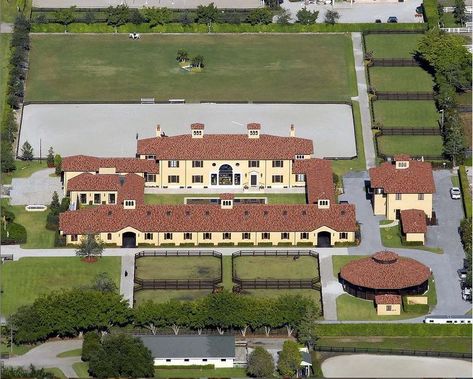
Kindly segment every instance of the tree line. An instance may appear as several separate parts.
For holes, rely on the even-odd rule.
[[[437,107],[442,113],[442,130],[444,141],[444,154],[451,159],[454,165],[461,164],[464,160],[465,145],[463,128],[463,124],[457,109],[458,104],[457,95],[472,88],[472,73],[471,69],[472,61],[471,53],[465,47],[466,41],[463,36],[445,33],[437,27],[428,31],[418,44],[416,56],[425,67],[434,75]]]
[[[106,332],[113,327],[133,326],[139,328],[146,328],[154,334],[172,332],[177,335],[182,329],[193,330],[200,334],[204,330],[216,330],[221,334],[230,331],[238,330],[244,337],[248,331],[263,330],[268,336],[273,328],[286,328],[288,336],[296,335],[304,343],[309,344],[314,341],[313,330],[313,323],[320,315],[319,307],[310,299],[302,296],[283,295],[277,298],[255,298],[232,293],[226,291],[209,295],[198,300],[182,302],[172,300],[165,303],[154,303],[149,301],[134,309],[129,308],[127,302],[115,291],[106,286],[107,278],[103,278],[91,288],[78,288],[66,291],[49,293],[35,300],[33,304],[21,307],[9,320],[9,326],[14,330],[14,341],[19,344],[43,341],[53,337],[74,337],[91,330]]]
[[[24,85],[28,68],[28,57],[30,46],[30,41],[29,37],[30,25],[29,21],[21,14],[16,17],[11,38],[10,47],[9,72],[7,84],[7,99],[3,117],[1,121],[1,172],[10,172],[15,170],[14,153],[13,146],[17,137],[18,127],[15,111],[19,109],[20,105],[23,101],[24,93]]]
[[[146,7],[142,9],[132,9],[125,5],[111,6],[101,13],[101,17],[96,17],[97,12],[89,11],[85,12],[78,12],[75,6],[55,11],[51,20],[44,14],[37,15],[32,21],[38,24],[52,22],[56,22],[62,24],[67,32],[67,26],[74,22],[84,22],[88,24],[99,22],[104,22],[114,27],[116,32],[119,26],[129,23],[137,25],[148,24],[150,28],[160,25],[178,22],[185,26],[195,23],[201,24],[224,23],[233,24],[248,23],[252,25],[263,25],[272,23],[274,18],[278,24],[289,24],[291,20],[290,13],[286,10],[281,9],[278,2],[270,1],[267,7],[257,8],[249,10],[220,10],[212,3],[208,5],[199,5],[195,11],[182,11],[174,10],[164,7]],[[296,22],[305,25],[315,24],[318,17],[319,11],[310,11],[304,8],[297,12]],[[335,24],[340,17],[337,11],[327,10],[324,23]]]

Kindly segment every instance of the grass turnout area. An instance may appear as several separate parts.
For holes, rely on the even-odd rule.
[[[236,275],[241,279],[310,279],[318,275],[318,266],[316,258],[307,256],[303,256],[295,260],[291,257],[279,256],[242,256],[234,259]]]
[[[9,46],[11,38],[9,34],[0,34],[0,120],[3,120],[3,110],[5,106],[6,96],[6,92],[8,79],[8,75],[9,61],[8,61],[10,53],[9,52]]]
[[[82,352],[82,348],[77,348],[79,349],[68,350],[70,351],[63,352],[57,355],[57,357],[61,358],[68,357],[74,357],[81,356]]]
[[[78,378],[89,378],[90,376],[88,372],[89,364],[88,362],[77,362],[72,364],[72,366]]]
[[[205,194],[145,194],[145,204],[185,204],[185,198],[191,197],[196,198],[203,198],[205,197],[218,198],[218,194]],[[277,193],[275,194],[235,194],[236,197],[249,197],[253,198],[266,197],[269,204],[306,204],[306,197],[305,193]]]
[[[402,245],[402,238],[400,224],[392,227],[384,228],[380,228],[381,239],[383,246],[393,248],[401,248],[416,249],[421,250],[430,251],[434,253],[443,253],[443,249],[436,247],[423,246],[423,245],[418,246]]]
[[[27,233],[27,239],[25,244],[21,245],[22,248],[54,248],[55,232],[47,229],[46,228],[46,220],[49,210],[42,212],[27,212],[23,205],[13,206],[9,205],[7,201],[3,200],[1,204],[6,206],[8,210],[12,211],[15,215],[15,222],[24,226]]]
[[[351,38],[349,34],[329,35],[143,35],[141,41],[130,41],[127,34],[113,35],[33,35],[26,100],[138,100],[144,97],[154,97],[158,99],[182,98],[189,102],[203,100],[279,100],[322,100],[326,101],[347,100],[356,95],[355,77]],[[176,52],[180,49],[186,49],[191,56],[199,54],[204,57],[205,67],[201,73],[190,73],[180,68],[176,61]]]
[[[119,287],[121,262],[120,257],[103,257],[94,263],[84,263],[79,258],[73,257],[54,257],[52,258],[23,258],[18,261],[11,262],[7,262],[1,265],[1,283],[3,291],[2,298],[2,315],[7,316],[16,311],[20,306],[30,304],[39,296],[55,290],[68,289],[92,284],[94,277],[101,272],[108,272]]]
[[[23,178],[30,177],[34,173],[40,170],[48,168],[45,160],[41,161],[37,160],[31,161],[26,161],[16,160],[15,162],[16,170],[10,173],[2,173],[2,178],[1,180],[2,184],[11,184],[12,178]]]
[[[356,336],[342,336],[340,337],[322,337],[316,342],[321,346],[344,347],[370,348],[391,349],[420,350],[426,351],[441,352],[471,353],[472,350],[471,337],[451,336],[436,337],[430,336],[423,337],[405,336],[392,337]]]
[[[443,142],[441,136],[382,136],[378,138],[378,144],[379,152],[388,156],[392,156],[396,154],[407,154],[413,156],[441,156],[443,151]]]
[[[419,42],[423,35],[421,34],[368,34],[364,36],[365,41],[366,51],[373,51],[374,58],[411,58]]]
[[[425,101],[421,100],[417,101],[402,100],[398,101],[373,101],[373,109],[376,122],[380,122],[383,127],[396,127],[419,128],[423,127],[434,128],[439,127],[438,121],[439,117],[434,101]]]
[[[398,92],[432,92],[434,84],[432,75],[419,67],[369,67],[370,83],[377,91]]]
[[[246,372],[244,368],[226,368],[206,369],[202,368],[176,369],[168,369],[157,368],[155,371],[155,378],[221,378],[247,378]]]
[[[143,303],[150,300],[157,303],[164,303],[171,300],[186,301],[190,301],[206,296],[212,292],[209,290],[143,290],[134,293],[134,300],[136,301],[135,306],[138,306]]]
[[[186,257],[188,256],[174,257],[145,257],[136,259],[136,276],[142,279],[212,279],[220,277],[220,259],[211,256],[197,257]]]

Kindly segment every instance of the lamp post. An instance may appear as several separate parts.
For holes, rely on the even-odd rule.
[[[441,114],[441,129],[443,133],[444,130],[444,109],[440,109],[440,111],[439,111]]]

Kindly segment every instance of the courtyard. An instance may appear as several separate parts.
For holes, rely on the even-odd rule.
[[[349,105],[341,104],[33,104],[25,106],[23,116],[19,147],[27,140],[33,147],[35,156],[39,156],[41,142],[45,156],[48,146],[53,146],[54,150],[63,156],[79,154],[102,156],[136,156],[136,138],[154,137],[156,124],[160,124],[163,132],[167,135],[190,134],[190,123],[200,122],[205,124],[205,133],[218,134],[224,133],[237,134],[247,134],[246,123],[259,122],[262,126],[262,133],[288,136],[291,123],[295,125],[297,137],[313,139],[315,157],[338,158],[353,157],[357,155],[352,109]]]

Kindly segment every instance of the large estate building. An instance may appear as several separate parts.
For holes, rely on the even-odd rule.
[[[394,162],[384,162],[380,166],[370,169],[369,172],[373,194],[373,207],[375,215],[383,215],[390,220],[401,220],[401,211],[415,209],[423,212],[427,218],[431,219],[432,215],[433,194],[435,193],[435,186],[431,164],[427,162],[413,160],[407,155],[394,156]]]
[[[79,243],[82,237],[89,234],[99,235],[105,243],[134,247],[140,244],[149,244],[157,246],[232,245],[244,244],[265,245],[305,245],[332,246],[338,242],[354,242],[357,226],[354,206],[349,204],[337,204],[330,161],[311,158],[313,144],[311,140],[295,137],[292,125],[289,137],[260,135],[260,124],[248,124],[248,134],[204,135],[204,125],[192,124],[191,135],[167,137],[157,128],[157,137],[138,141],[138,158],[101,158],[81,156],[65,157],[63,167],[63,180],[65,195],[70,196],[74,208],[84,208],[60,214],[60,230],[69,245]],[[159,187],[163,189],[218,188],[223,191],[259,191],[268,188],[280,188],[281,192],[292,187],[306,187],[307,204],[287,205],[250,204],[236,201],[233,194],[217,194],[215,203],[171,205],[145,205],[144,198],[145,187]]]

